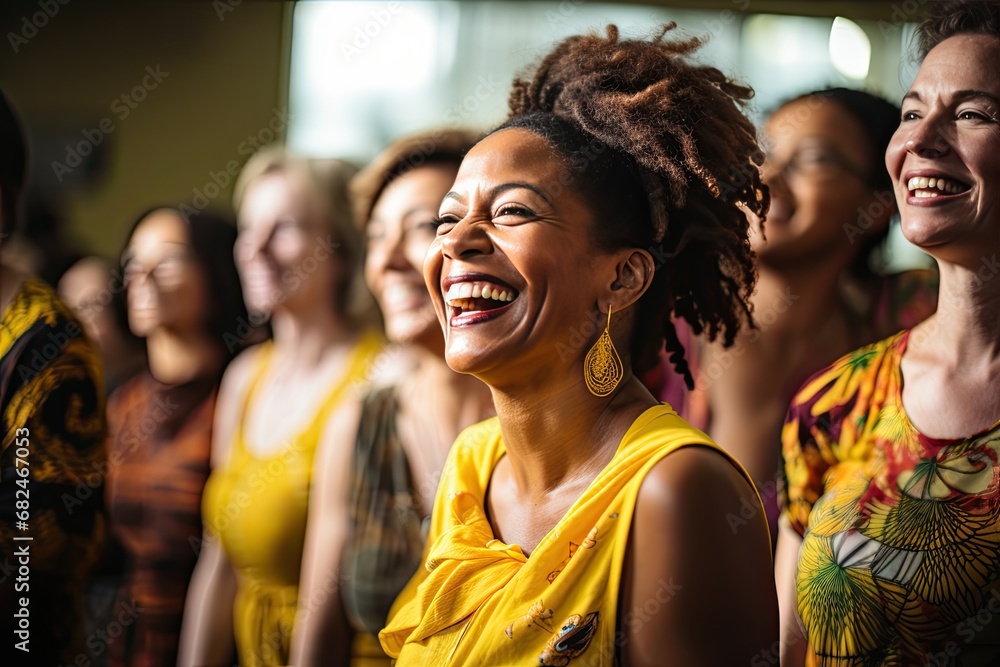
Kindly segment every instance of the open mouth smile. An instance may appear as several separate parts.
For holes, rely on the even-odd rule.
[[[518,296],[518,292],[509,286],[492,278],[487,279],[464,279],[451,283],[444,294],[449,324],[454,328],[478,323],[492,319],[507,311]]]
[[[907,203],[915,205],[925,205],[942,203],[962,195],[970,190],[971,186],[955,179],[944,177],[913,176],[907,180],[907,187],[909,194],[907,198]]]

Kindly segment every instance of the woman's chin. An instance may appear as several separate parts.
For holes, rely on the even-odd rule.
[[[130,329],[134,335],[141,338],[145,338],[159,326],[160,322],[159,318],[156,313],[150,312],[133,312],[129,313],[128,320]]]
[[[444,344],[440,327],[435,320],[432,327],[427,327],[417,330],[398,331],[386,326],[386,337],[392,344],[423,350],[443,358]]]
[[[270,316],[277,301],[281,298],[274,298],[278,295],[276,290],[269,291],[262,289],[248,289],[244,291],[245,301],[248,310],[262,317],[266,318]]]
[[[442,336],[440,323],[432,307],[428,305],[426,308],[414,309],[401,313],[387,314],[383,313],[386,336],[392,342],[398,344],[421,344],[428,339],[440,341]]]
[[[945,245],[952,239],[954,235],[951,230],[937,224],[931,224],[927,221],[904,221],[901,225],[901,232],[905,239],[910,243],[926,252],[930,252],[933,248]]]
[[[496,365],[495,355],[485,351],[471,349],[467,346],[452,342],[445,347],[445,359],[449,367],[454,371],[458,373],[473,375],[479,375],[481,371]]]

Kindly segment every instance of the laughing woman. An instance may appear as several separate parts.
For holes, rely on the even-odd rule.
[[[730,341],[743,320],[755,275],[744,208],[763,215],[768,201],[755,164],[762,160],[751,124],[738,108],[752,94],[716,70],[689,61],[698,41],[622,40],[613,26],[606,36],[570,37],[544,59],[532,79],[515,81],[510,118],[469,152],[441,208],[436,237],[423,270],[445,333],[445,357],[452,369],[481,378],[491,389],[499,416],[463,431],[449,455],[434,505],[424,564],[397,600],[379,638],[398,665],[538,664],[637,665],[743,665],[777,640],[777,612],[767,531],[758,496],[743,470],[711,441],[653,398],[634,375],[652,366],[665,339],[681,373],[687,369],[669,318],[671,312]],[[572,344],[579,331],[592,332],[582,346]]]
[[[995,3],[942,3],[919,30],[923,63],[902,105],[902,121],[885,154],[906,238],[935,258],[940,270],[939,311],[920,325],[852,353],[808,381],[792,402],[783,434],[787,499],[781,522],[776,572],[782,601],[782,665],[1000,665],[1000,437],[1000,283],[992,266],[1000,247],[1000,8]]]

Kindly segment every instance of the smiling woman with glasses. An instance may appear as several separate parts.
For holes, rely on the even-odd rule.
[[[853,176],[863,182],[874,182],[872,171],[859,165],[828,143],[818,138],[806,140],[786,159],[780,164],[769,154],[765,163],[765,170],[769,167],[778,170],[786,180],[800,178],[815,182],[830,182],[846,174]]]
[[[783,429],[785,493],[776,566],[782,619],[781,666],[996,665],[1000,663],[1000,320],[1000,279],[995,268],[1000,236],[1000,5],[982,2],[942,2],[918,30],[923,63],[902,105],[901,119],[883,158],[898,205],[904,237],[937,260],[941,295],[939,310],[924,322],[849,353],[808,380],[793,399]]]
[[[176,665],[187,587],[198,555],[191,545],[201,538],[201,495],[209,473],[212,428],[216,397],[223,372],[238,348],[225,345],[225,335],[247,316],[233,254],[236,232],[233,220],[203,212],[184,217],[175,207],[157,207],[138,217],[129,235],[122,259],[129,325],[133,333],[146,341],[149,368],[121,385],[108,401],[109,461],[106,495],[113,539],[121,544],[126,561],[115,609],[140,608],[120,639],[108,646],[108,665]]]
[[[759,261],[759,288],[752,298],[760,329],[742,332],[737,341],[737,353],[706,345],[699,362],[693,403],[707,404],[707,431],[745,465],[762,493],[772,531],[776,535],[780,431],[783,417],[794,392],[809,375],[856,347],[915,324],[933,312],[936,296],[935,273],[919,270],[895,276],[881,275],[876,266],[895,209],[890,181],[881,159],[899,119],[899,107],[865,92],[838,88],[807,93],[782,105],[769,116],[762,129],[766,159],[761,171],[773,198],[765,227],[757,226],[751,240]]]

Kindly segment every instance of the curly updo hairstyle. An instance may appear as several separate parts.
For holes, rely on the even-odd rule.
[[[516,78],[509,102],[510,118],[494,131],[521,127],[546,139],[565,157],[572,177],[569,185],[585,200],[594,216],[598,244],[608,249],[641,248],[649,251],[657,264],[652,284],[639,301],[631,352],[633,369],[640,374],[656,365],[664,341],[674,367],[691,389],[695,385],[671,318],[684,318],[696,334],[706,333],[711,341],[720,336],[728,347],[744,322],[753,325],[749,299],[756,280],[755,256],[749,244],[750,223],[746,212],[765,218],[770,197],[758,171],[764,157],[756,139],[756,128],[741,110],[754,92],[734,82],[716,68],[697,64],[688,58],[703,42],[697,38],[666,39],[677,24],[670,22],[650,40],[621,39],[616,25],[608,25],[606,38],[595,34],[567,38],[543,59],[530,78]]]

